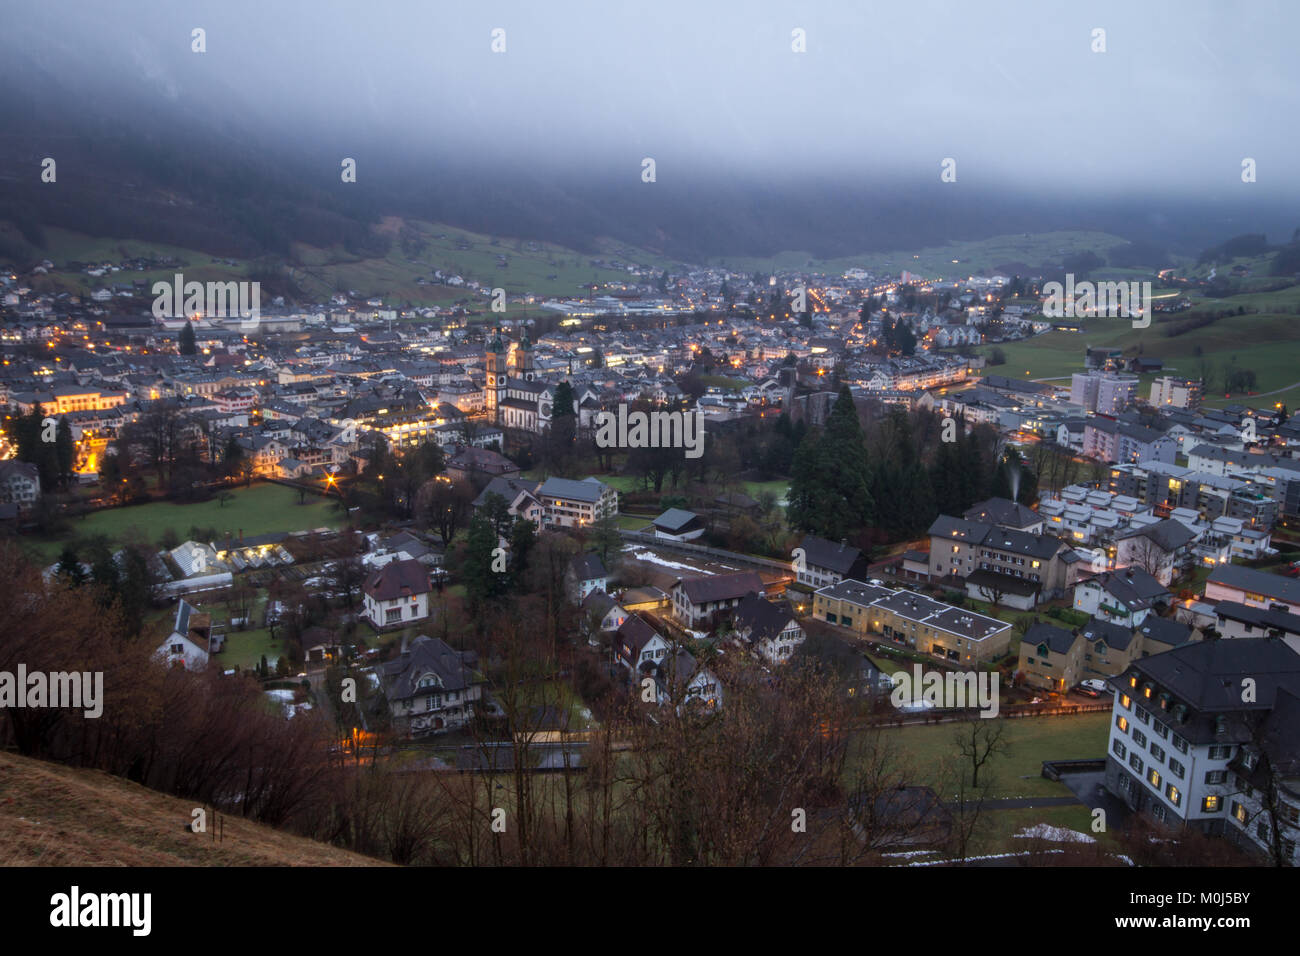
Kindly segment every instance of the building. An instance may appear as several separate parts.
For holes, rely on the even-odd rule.
[[[1272,637],[1280,638],[1293,650],[1300,654],[1300,616],[1287,611],[1255,607],[1233,601],[1220,601],[1215,607],[1217,622],[1215,628],[1221,638],[1230,639]]]
[[[732,609],[751,591],[761,597],[765,594],[763,583],[756,572],[737,572],[728,574],[711,575],[677,579],[672,590],[672,605],[674,617],[685,626],[695,628],[708,623],[708,619],[714,614]]]
[[[1136,376],[1095,371],[1075,373],[1071,376],[1070,403],[1082,407],[1088,412],[1104,415],[1115,416],[1132,404],[1136,397],[1139,380]]]
[[[1300,656],[1277,638],[1193,642],[1168,652],[1136,660],[1128,670],[1110,681],[1115,693],[1104,786],[1142,816],[1174,828],[1194,828],[1211,835],[1221,835],[1259,853],[1276,839],[1285,861],[1294,865],[1300,805],[1296,784],[1295,743],[1300,737],[1297,702],[1300,692]],[[1272,812],[1261,806],[1260,791],[1277,793],[1278,801]]]
[[[753,593],[746,595],[737,605],[732,616],[733,635],[770,663],[777,664],[786,663],[805,638],[805,634],[789,604],[785,602],[774,603]]]
[[[399,657],[383,664],[377,669],[381,687],[386,697],[394,728],[410,738],[444,732],[466,726],[473,717],[475,704],[481,699],[484,677],[476,670],[477,656],[473,651],[457,651],[441,639],[421,635],[402,647]]]
[[[600,518],[618,513],[618,496],[615,490],[593,478],[588,478],[580,481],[556,477],[550,477],[538,487],[536,494],[542,505],[544,526],[574,528],[590,525]]]
[[[690,541],[703,535],[705,528],[703,520],[693,512],[682,509],[670,508],[652,520],[655,537],[675,541]]]
[[[823,538],[809,534],[804,537],[794,552],[792,567],[798,582],[816,589],[848,579],[862,579],[867,576],[868,561],[858,548],[849,546],[844,542],[835,543]]]
[[[1158,408],[1174,408],[1194,410],[1200,406],[1202,398],[1202,382],[1167,375],[1154,379],[1151,384],[1150,404]]]
[[[1066,556],[1070,550],[1063,540],[1048,534],[1039,535],[1011,530],[993,525],[941,515],[929,529],[931,544],[929,555],[931,580],[953,579],[965,587],[976,572],[987,572],[974,579],[972,597],[1022,608],[1032,607],[1040,599],[1049,599],[1062,595],[1066,582]]]
[[[201,612],[183,599],[179,602],[172,632],[155,651],[155,656],[163,660],[170,666],[183,668],[189,671],[200,671],[207,667],[212,654],[221,649],[222,638],[212,623],[210,614]]]
[[[379,630],[406,626],[430,618],[429,598],[431,590],[429,570],[415,559],[398,559],[387,563],[370,574],[363,587],[364,601],[363,617]]]
[[[36,465],[12,459],[0,461],[0,502],[17,505],[20,510],[25,510],[33,506],[40,497],[41,487],[39,470]]]
[[[1144,570],[1165,586],[1171,585],[1176,568],[1186,563],[1197,534],[1177,520],[1165,519],[1116,536],[1115,566],[1123,568],[1134,567]]]
[[[964,513],[963,518],[967,521],[993,525],[1001,528],[1023,532],[1029,534],[1042,534],[1044,529],[1044,520],[1042,515],[1030,508],[1006,498],[994,497],[974,505]]]
[[[1043,622],[1037,622],[1026,631],[1021,640],[1018,670],[1028,686],[1063,693],[1082,680],[1084,639],[1078,634]]]
[[[1294,609],[1300,610],[1300,580],[1229,564],[1216,566],[1207,578],[1204,593],[1205,601],[1213,603],[1231,601],[1257,608],[1287,611]]]
[[[1173,597],[1154,576],[1140,568],[1130,567],[1120,570],[1104,572],[1076,584],[1072,604],[1074,609],[1095,618],[1130,628],[1138,627],[1148,615],[1171,602]]]
[[[594,591],[606,592],[608,585],[608,573],[599,555],[593,552],[587,552],[576,556],[570,561],[565,573],[566,590],[571,601],[576,604],[580,604]]]

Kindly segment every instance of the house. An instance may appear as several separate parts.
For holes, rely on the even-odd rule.
[[[497,478],[518,479],[520,474],[518,466],[509,459],[492,450],[470,446],[461,446],[446,460],[446,474],[453,481],[466,481],[476,484],[486,484],[492,479]]]
[[[1114,694],[1104,787],[1139,815],[1175,829],[1192,828],[1260,851],[1275,837],[1284,862],[1294,864],[1300,807],[1294,762],[1295,741],[1300,738],[1300,655],[1276,638],[1192,642],[1167,652],[1136,660],[1128,670],[1110,680]],[[1271,789],[1278,795],[1277,813],[1260,807],[1259,788]],[[1282,772],[1269,781],[1260,778],[1271,767]],[[1254,693],[1241,693],[1247,679]]]
[[[588,552],[575,556],[569,563],[565,573],[566,591],[572,603],[581,604],[592,591],[606,591],[608,586],[608,573],[599,555],[594,552]]]
[[[536,495],[541,483],[522,479],[497,477],[492,479],[474,501],[473,506],[476,511],[483,509],[492,495],[499,495],[506,503],[508,513],[513,517],[521,517],[532,522],[538,528],[542,527],[544,510],[541,501]]]
[[[629,611],[603,590],[597,589],[590,592],[582,602],[581,606],[586,619],[591,622],[592,634],[588,637],[593,637],[602,632],[612,632],[617,630],[628,617]]]
[[[1258,608],[1290,611],[1294,608],[1300,610],[1300,580],[1229,564],[1216,566],[1207,578],[1204,594],[1205,600],[1209,602],[1232,601]]]
[[[695,512],[674,508],[670,508],[654,519],[652,524],[656,538],[678,541],[688,541],[700,537],[705,531],[703,520]]]
[[[931,580],[949,578],[965,586],[968,578],[978,571],[991,572],[977,578],[975,597],[995,603],[1007,603],[1019,607],[1031,607],[1041,599],[1051,599],[1063,593],[1066,580],[1066,558],[1070,550],[1065,542],[1051,534],[1030,534],[985,523],[940,515],[930,527],[931,545],[929,555]]]
[[[580,481],[555,477],[550,477],[538,487],[537,494],[543,508],[543,521],[545,527],[575,528],[590,525],[600,518],[618,513],[618,495],[613,488],[593,478],[588,478]]]
[[[617,629],[613,642],[614,660],[635,675],[641,673],[642,665],[663,659],[671,645],[646,620],[636,613],[630,613]]]
[[[401,627],[429,618],[430,614],[429,596],[432,589],[428,570],[419,561],[412,559],[392,560],[371,573],[363,585],[364,607],[361,616],[366,619],[378,630]]]
[[[700,666],[695,657],[683,647],[676,646],[654,666],[653,673],[659,706],[675,705],[679,713],[691,709],[710,711],[721,709],[723,696],[721,684],[715,674],[706,667]]]
[[[772,664],[785,663],[805,639],[805,634],[788,602],[775,603],[750,592],[737,604],[732,616],[732,626],[735,636]]]
[[[792,568],[799,582],[815,589],[838,583],[847,579],[863,580],[868,576],[868,560],[858,548],[849,546],[844,542],[835,543],[823,538],[810,534],[805,536],[795,550]]]
[[[476,670],[477,658],[473,651],[457,651],[441,639],[421,635],[408,644],[404,641],[399,657],[377,667],[380,685],[386,697],[394,728],[410,738],[464,727],[473,717],[475,704],[481,699],[484,677]]]
[[[1005,498],[995,497],[974,505],[964,513],[964,520],[971,522],[978,522],[1030,534],[1042,534],[1044,527],[1044,519],[1039,513],[1028,507]]]
[[[1163,585],[1168,586],[1173,580],[1175,567],[1184,563],[1198,534],[1179,521],[1168,518],[1116,536],[1116,567],[1136,567],[1144,570],[1155,577]]]
[[[0,461],[0,502],[15,505],[21,510],[26,510],[33,506],[41,495],[41,488],[39,470],[36,465],[14,459]]]
[[[1172,600],[1172,596],[1156,578],[1140,568],[1130,567],[1121,570],[1105,572],[1076,583],[1072,605],[1074,609],[1105,621],[1110,621],[1132,629],[1136,627],[1160,605],[1167,606]]]
[[[705,623],[712,614],[735,607],[746,594],[754,592],[760,596],[764,595],[764,586],[756,572],[737,572],[728,574],[710,575],[678,579],[672,589],[673,614],[682,624],[693,628]]]
[[[814,604],[825,609],[826,618],[833,623],[834,612],[829,609],[837,606],[839,623],[861,633],[877,633],[890,640],[964,667],[974,667],[1001,657],[1008,652],[1012,631],[1012,624],[937,601],[908,590],[891,590],[847,581],[818,591],[814,596]],[[860,603],[864,598],[872,598],[865,606]]]
[[[1018,670],[1028,686],[1059,692],[1064,692],[1078,683],[1082,676],[1084,639],[1078,634],[1043,622],[1037,622],[1026,631],[1021,640]]]
[[[182,599],[178,604],[172,632],[155,651],[155,656],[164,660],[170,666],[178,666],[190,671],[201,671],[207,666],[212,654],[220,650],[222,639],[219,634],[215,635],[210,614],[201,612]]]
[[[1215,607],[1217,622],[1215,628],[1221,638],[1248,638],[1275,637],[1281,639],[1293,650],[1300,654],[1300,615],[1281,610],[1256,607],[1233,601],[1220,601]]]

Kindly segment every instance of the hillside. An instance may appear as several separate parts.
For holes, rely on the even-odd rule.
[[[224,816],[224,833],[218,842],[212,839],[210,814],[208,834],[187,833],[193,802],[164,795],[98,771],[80,770],[5,753],[0,755],[0,866],[379,866],[382,862],[231,816]]]

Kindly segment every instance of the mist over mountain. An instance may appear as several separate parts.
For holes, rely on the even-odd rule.
[[[386,215],[427,219],[503,236],[546,239],[584,250],[604,235],[688,261],[804,249],[817,258],[911,248],[1010,233],[1095,228],[1186,255],[1245,232],[1285,241],[1300,220],[1295,182],[1280,175],[1297,134],[1270,109],[1296,105],[1296,84],[1271,85],[1286,51],[1258,42],[1249,59],[1224,39],[1239,27],[1195,6],[1174,25],[1118,5],[1101,4],[1114,41],[1103,57],[1089,55],[1085,23],[1035,27],[1031,4],[1003,3],[985,20],[944,4],[937,24],[916,13],[889,12],[893,42],[882,46],[880,25],[851,9],[798,15],[811,45],[806,56],[790,53],[790,15],[771,3],[702,14],[676,34],[662,17],[640,18],[562,4],[544,17],[526,5],[390,5],[371,11],[333,2],[259,5],[237,1],[182,10],[149,1],[110,11],[89,3],[62,2],[19,14],[0,42],[0,215],[38,245],[45,227],[171,242],[229,255],[286,254],[293,240],[363,252],[376,246],[371,226]],[[1193,50],[1217,83],[1197,80],[1170,34]],[[489,51],[490,30],[505,23],[512,43],[502,56]],[[1237,173],[1243,155],[1258,157],[1260,181],[1244,185]],[[1200,100],[1153,100],[1178,80]],[[940,161],[957,158],[957,182],[940,182]],[[57,159],[57,183],[41,183],[40,162]],[[343,157],[357,160],[357,182],[339,179]],[[207,50],[192,52],[191,30],[203,23]],[[656,160],[655,183],[641,181],[644,157]],[[1295,21],[1284,5],[1272,15]]]

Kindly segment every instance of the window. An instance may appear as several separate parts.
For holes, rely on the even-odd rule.
[[[1227,759],[1231,751],[1231,747],[1219,745],[1210,747],[1208,755],[1209,759],[1218,760]]]
[[[1180,762],[1174,759],[1169,759],[1169,766],[1170,772],[1180,779],[1185,778],[1186,768]]]
[[[1145,747],[1147,742],[1147,738],[1141,731],[1136,728],[1133,728],[1132,735],[1135,745],[1141,747]]]
[[[1226,782],[1227,776],[1226,771],[1210,771],[1205,774],[1205,784],[1222,784]]]
[[[1120,700],[1121,705],[1126,709],[1131,709],[1132,700],[1127,694],[1121,695]]]
[[[1152,744],[1150,750],[1152,757],[1159,762],[1164,762],[1165,758],[1165,751],[1160,747],[1158,745]]]
[[[1180,806],[1181,802],[1181,792],[1172,784],[1167,784],[1165,792],[1166,796],[1175,807]]]
[[[1152,768],[1147,775],[1147,779],[1152,787],[1159,791],[1162,778],[1158,770]]]
[[[1129,756],[1129,763],[1132,769],[1141,774],[1143,770],[1143,762],[1135,752]]]
[[[1232,801],[1231,816],[1244,826],[1247,821],[1247,812],[1245,807],[1239,801]]]
[[[1186,740],[1175,734],[1173,737],[1172,742],[1175,749],[1184,754],[1188,753],[1189,746]]]
[[[1121,760],[1125,758],[1126,754],[1126,746],[1117,738],[1113,741],[1113,745],[1112,747],[1113,751]]]
[[[1154,722],[1152,728],[1155,734],[1162,739],[1167,739],[1170,731],[1168,727],[1159,722]]]
[[[1150,722],[1150,713],[1140,707],[1136,708],[1136,716],[1144,725]]]
[[[1201,811],[1207,813],[1215,813],[1220,811],[1222,807],[1222,801],[1220,797],[1216,795],[1208,795],[1202,799]]]

